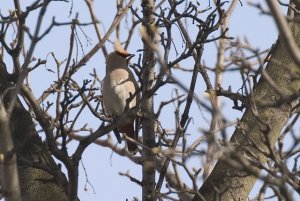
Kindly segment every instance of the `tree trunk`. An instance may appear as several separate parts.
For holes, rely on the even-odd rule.
[[[152,28],[154,28],[154,17],[152,13],[154,8],[154,0],[143,0],[141,5],[143,9],[143,21],[144,33],[142,33],[144,45],[143,61],[142,80],[142,97],[141,110],[143,114],[145,114],[141,121],[142,125],[143,137],[143,144],[148,148],[143,148],[143,186],[142,193],[143,201],[151,201],[155,200],[155,155],[152,149],[156,146],[155,143],[155,135],[154,128],[155,124],[153,104],[153,97],[149,95],[149,91],[151,87],[154,80],[154,71],[155,59],[153,50],[151,46],[155,45],[154,38],[154,32]]]
[[[273,149],[281,131],[287,122],[291,114],[293,106],[295,106],[293,101],[286,101],[289,99],[284,99],[277,93],[280,91],[287,97],[299,92],[300,84],[300,68],[293,62],[284,43],[279,39],[276,45],[272,51],[273,53],[265,71],[276,84],[276,89],[270,85],[266,78],[262,77],[258,83],[254,88],[253,92],[249,97],[249,103],[246,110],[235,131],[230,141],[231,148],[225,148],[223,153],[212,172],[199,190],[198,194],[193,199],[193,201],[200,201],[204,200],[208,201],[219,200],[226,201],[239,200],[241,201],[246,200],[250,192],[260,173],[260,169],[256,165],[266,163],[267,157],[271,157]],[[300,25],[295,22],[291,22],[290,26],[299,47],[300,42]]]
[[[65,177],[49,153],[46,146],[39,137],[36,130],[30,114],[23,106],[21,102],[17,99],[10,120],[10,128],[13,138],[15,150],[17,157],[17,163],[22,196],[23,201],[54,201],[52,200],[61,201],[66,201],[67,199],[66,191],[68,182]],[[2,96],[4,91],[9,87],[11,87],[10,76],[7,72],[5,65],[1,59],[0,61],[0,95]],[[8,93],[4,98],[4,104],[8,107],[11,93]]]

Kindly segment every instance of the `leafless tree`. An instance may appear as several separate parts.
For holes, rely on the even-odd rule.
[[[201,1],[168,0],[116,1],[117,12],[107,31],[102,31],[93,0],[76,1],[87,8],[90,16],[90,22],[82,22],[79,12],[72,20],[58,21],[54,16],[49,25],[44,16],[52,9],[51,5],[70,5],[70,17],[75,1],[59,0],[36,0],[30,3],[14,0],[14,8],[6,15],[1,15],[0,26],[0,194],[8,201],[26,200],[30,201],[51,200],[79,200],[78,189],[79,165],[85,151],[91,144],[108,148],[121,157],[125,157],[143,169],[141,178],[136,178],[128,173],[119,173],[141,187],[141,199],[145,201],[160,200],[191,200],[195,201],[232,200],[247,200],[250,192],[258,179],[262,184],[254,200],[262,200],[274,198],[281,200],[293,200],[300,192],[299,167],[299,135],[296,130],[299,116],[300,62],[300,50],[299,1],[293,0],[286,4],[280,1],[266,0],[268,6],[249,3],[263,14],[273,16],[280,32],[277,42],[270,49],[259,51],[246,41],[231,37],[228,32],[230,18],[236,6],[242,6],[244,2],[236,0],[228,1],[210,0],[204,8]],[[105,114],[102,101],[101,79],[96,69],[89,68],[89,77],[78,79],[78,72],[89,66],[92,59],[109,55],[107,48],[114,39],[119,37],[125,50],[138,40],[144,44],[137,50],[138,54],[130,65],[140,83],[141,102],[137,107],[128,109],[118,118],[113,119]],[[117,139],[110,133],[120,134],[117,130],[118,123],[129,116],[137,116],[136,133],[139,152],[134,156],[123,146],[115,143],[126,138]],[[67,57],[63,59],[45,45],[44,49],[48,54],[47,58],[36,57],[36,48],[47,37],[55,37],[53,31],[63,27],[70,31],[64,33],[69,37]],[[48,72],[51,84],[38,96],[28,77],[41,68]],[[207,44],[216,44],[215,66],[206,66],[203,56]],[[222,100],[232,105],[232,109],[243,112],[242,118],[232,122],[222,110]],[[234,81],[228,89],[224,88],[224,72],[240,77],[239,86]],[[95,34],[98,40],[86,53],[82,43],[89,40],[90,34]],[[164,94],[168,88],[171,98],[157,101]],[[288,8],[288,14],[285,18],[280,11],[280,6]],[[98,128],[86,119],[94,119],[101,122]],[[173,112],[165,119],[162,114],[172,108]],[[78,142],[72,153],[69,148],[74,141]],[[38,16],[32,24],[28,19],[34,15]],[[188,161],[198,161],[198,166],[191,165]],[[180,74],[187,75],[189,79],[181,79]],[[50,57],[55,67],[49,68]],[[235,126],[233,134],[226,130]],[[66,168],[65,173],[61,168],[61,164]],[[84,125],[78,122],[85,119]],[[200,96],[204,91],[206,98]],[[209,122],[208,128],[203,122]],[[78,31],[84,35],[79,37]],[[101,65],[105,65],[104,58]],[[156,109],[154,103],[159,105]]]

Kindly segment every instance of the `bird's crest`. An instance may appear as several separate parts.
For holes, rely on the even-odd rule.
[[[114,43],[114,48],[117,53],[122,56],[126,58],[127,57],[131,55],[122,47],[122,46],[119,40],[120,39],[116,39]]]

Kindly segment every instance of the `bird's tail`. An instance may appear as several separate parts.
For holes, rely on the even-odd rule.
[[[133,139],[134,141],[135,139],[134,128],[134,124],[133,122],[128,124],[127,124],[120,126],[119,125],[119,130],[121,133],[125,133],[127,136],[128,137]],[[126,140],[127,145],[128,147],[128,151],[134,154],[138,151],[138,149],[136,143],[132,142],[133,141]]]

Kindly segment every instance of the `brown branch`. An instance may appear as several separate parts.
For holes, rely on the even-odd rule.
[[[69,190],[68,195],[71,200],[77,200],[77,188],[75,193],[73,189],[78,187],[77,186],[78,181],[76,183],[77,178],[76,173],[78,170],[76,172],[76,166],[74,169],[74,164],[73,162],[65,151],[58,148],[55,140],[53,131],[54,131],[53,125],[51,124],[50,120],[51,119],[46,117],[45,114],[42,109],[41,109],[39,104],[31,92],[29,88],[24,85],[21,86],[21,91],[22,93],[26,98],[30,104],[35,114],[37,120],[43,129],[46,135],[46,140],[52,154],[58,159],[63,162],[67,169],[68,170],[69,182],[72,186],[67,187]]]
[[[92,21],[95,22],[99,21],[97,20],[96,15],[94,9],[94,4],[93,6],[94,0],[85,0],[86,3],[88,7]],[[99,41],[99,43],[102,39],[103,41],[100,31],[100,27],[99,29],[98,23],[94,23],[94,27]],[[105,58],[108,55],[107,50],[105,46],[105,44],[103,44],[102,49],[102,51]]]
[[[0,98],[0,153],[0,171],[1,189],[2,193],[7,201],[13,201],[22,200],[21,195],[17,166],[16,159],[16,155],[12,138],[12,134],[9,127],[10,120],[7,112],[4,105],[3,98],[2,94]]]
[[[133,177],[127,172],[125,173],[119,172],[119,175],[127,177],[133,182],[139,185],[139,186],[143,186],[143,183],[137,179]]]
[[[44,15],[46,11],[47,7],[49,3],[49,0],[44,3],[38,16],[37,24],[36,26],[34,35],[27,54],[26,55],[24,59],[24,62],[21,69],[16,69],[16,72],[20,72],[16,83],[16,86],[13,92],[13,95],[11,96],[10,105],[8,109],[8,115],[10,116],[14,107],[14,105],[17,99],[17,96],[21,88],[21,86],[29,71],[29,67],[28,66],[32,58],[31,58],[37,43],[37,39],[39,34]],[[13,58],[15,66],[19,64],[19,61],[18,57],[22,47],[23,47],[23,41],[20,37],[19,40],[15,50],[16,54]],[[24,30],[22,27],[24,25],[19,25],[22,29],[23,30],[19,30],[21,36],[22,32],[24,35]],[[23,23],[25,23],[25,17],[24,19]],[[15,0],[15,3],[19,1]]]
[[[286,124],[296,103],[285,102],[279,107],[274,106],[264,107],[256,104],[257,101],[265,101],[271,104],[276,102],[281,98],[265,78],[261,78],[251,94],[250,105],[245,112],[232,137],[229,145],[232,146],[231,155],[222,155],[220,160],[216,164],[212,172],[204,182],[197,195],[193,199],[193,201],[213,200],[218,199],[225,201],[235,199],[246,200],[256,180],[257,180],[265,162],[267,161],[267,157],[274,155],[272,150],[282,129]],[[295,93],[294,89],[299,90],[299,67],[290,54],[290,51],[284,42],[284,38],[279,40],[281,40],[275,48],[271,58],[265,70],[276,84],[278,88],[283,88],[287,96]],[[299,45],[299,24],[292,21],[291,26],[294,33],[294,37],[297,38],[297,45]],[[282,70],[283,66],[287,66],[289,70]],[[282,184],[283,180],[275,180],[274,182],[278,181]],[[244,160],[245,156],[248,159]]]
[[[280,7],[279,6],[277,1],[267,0],[266,1],[270,9],[275,21],[280,33],[280,36],[282,40],[286,45],[289,52],[291,56],[297,65],[300,66],[300,50],[298,46],[296,44],[294,36],[285,18],[282,16]],[[299,4],[299,2],[295,2],[295,4]],[[296,7],[300,7],[299,5],[296,5]]]
[[[199,31],[197,38],[195,43],[192,43],[190,38],[188,34],[181,21],[178,19],[178,24],[183,35],[185,40],[187,41],[187,45],[190,50],[189,54],[193,56],[195,63],[192,78],[188,92],[188,96],[186,105],[180,121],[180,127],[184,129],[189,118],[189,113],[192,102],[194,99],[194,90],[199,70],[206,84],[208,91],[213,88],[211,82],[205,69],[200,63],[202,57],[203,49],[203,44],[206,40],[209,34],[215,30],[217,30],[219,26],[219,23],[210,27],[206,30],[206,29]],[[168,167],[170,162],[170,158],[166,158],[165,162],[158,181],[156,187],[156,193],[159,193],[163,182],[165,173]],[[181,129],[177,129],[174,139],[173,138],[172,148],[176,147],[179,140],[182,135]],[[175,4],[172,0],[168,0],[170,5],[174,10],[174,13],[176,17],[179,15],[176,10]],[[212,19],[210,17],[216,10],[208,16],[207,20],[207,24],[210,24]]]
[[[105,45],[105,43],[121,21],[128,11],[130,6],[134,3],[134,0],[130,0],[130,1],[122,10],[118,11],[112,24],[105,35],[104,36],[101,41],[98,42],[82,59],[77,63],[73,66],[72,70],[72,74],[76,73],[82,66],[86,65],[86,64],[91,58],[91,57],[95,55],[97,51]],[[58,82],[43,92],[42,96],[38,99],[38,101],[39,103],[46,99],[50,94],[49,91],[50,91],[54,88],[55,90],[57,87],[63,80],[59,80]],[[71,75],[70,72],[68,72],[65,77],[67,78]]]
[[[153,96],[149,96],[149,92],[151,88],[152,84],[154,80],[154,73],[155,59],[154,52],[152,47],[155,43],[155,29],[153,12],[154,6],[154,0],[142,0],[141,7],[142,5],[143,19],[142,23],[145,33],[141,36],[144,44],[143,62],[142,84],[142,92],[141,109],[142,113],[146,114],[141,120],[142,125],[143,137],[143,144],[149,148],[150,150],[143,148],[143,180],[142,193],[143,201],[155,201],[155,153],[151,149],[155,148],[156,147],[155,136],[155,120],[153,106]]]

